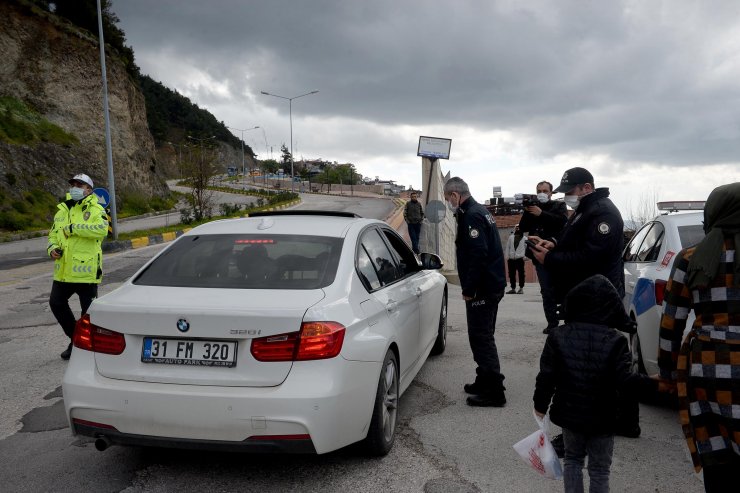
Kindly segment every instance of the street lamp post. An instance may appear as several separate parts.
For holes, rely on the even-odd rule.
[[[168,142],[170,141],[166,142],[173,147],[177,147],[178,151],[178,169],[179,179],[182,179],[182,147],[189,147],[188,144]]]
[[[244,132],[260,128],[259,126],[255,126],[247,129],[240,129],[233,127],[229,127],[230,129],[240,131],[241,133],[241,138],[242,160],[243,178],[244,182],[243,186],[246,190],[246,170],[245,165],[244,142]]]
[[[291,192],[295,191],[294,190],[294,168],[293,145],[292,118],[292,100],[300,98],[309,95],[315,94],[319,92],[318,89],[310,92],[296,96],[292,97],[287,97],[274,94],[265,91],[261,91],[261,95],[262,94],[279,98],[284,99],[289,101],[289,109],[290,131],[290,137],[291,169]]]

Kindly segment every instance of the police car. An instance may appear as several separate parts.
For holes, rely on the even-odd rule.
[[[658,373],[657,361],[659,337],[659,330],[664,292],[675,256],[683,249],[695,245],[705,236],[702,226],[704,201],[658,202],[659,215],[642,226],[627,244],[623,253],[625,280],[624,306],[631,318],[636,322],[637,328],[636,333],[631,335],[631,344],[634,364],[639,372],[646,374]],[[690,312],[687,328],[692,326],[694,315]]]

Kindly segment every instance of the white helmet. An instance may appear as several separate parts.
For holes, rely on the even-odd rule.
[[[72,184],[76,181],[88,184],[91,188],[95,188],[92,180],[88,175],[84,174],[77,174],[69,180],[69,183]]]

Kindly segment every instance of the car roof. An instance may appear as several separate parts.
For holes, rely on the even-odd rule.
[[[658,215],[654,220],[666,223],[670,223],[678,225],[701,224],[704,216],[703,211],[684,211],[680,212],[671,212]]]
[[[307,211],[295,211],[296,215],[282,210],[280,214],[259,215],[254,217],[218,220],[203,224],[186,233],[189,236],[201,234],[271,234],[311,235],[335,237],[343,237],[351,226],[355,225],[364,226],[370,224],[386,224],[379,220],[344,214],[338,215]]]

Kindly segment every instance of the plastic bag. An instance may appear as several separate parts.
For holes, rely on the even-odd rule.
[[[528,464],[536,471],[543,476],[550,479],[562,479],[562,467],[558,457],[551,443],[548,435],[549,425],[549,413],[542,421],[535,413],[535,419],[539,426],[538,430],[513,445],[513,447],[524,461]]]

